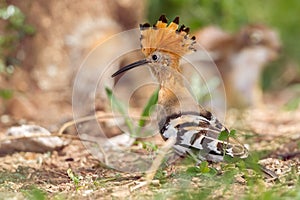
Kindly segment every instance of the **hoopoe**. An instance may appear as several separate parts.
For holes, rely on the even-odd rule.
[[[176,157],[183,157],[189,154],[193,156],[199,163],[205,160],[214,162],[223,161],[224,154],[233,157],[246,158],[248,155],[248,150],[240,143],[236,140],[231,138],[227,142],[217,139],[222,131],[228,131],[218,120],[212,113],[199,106],[194,99],[185,85],[179,64],[180,58],[186,54],[195,51],[195,37],[189,37],[189,28],[183,25],[179,27],[179,17],[176,17],[169,25],[166,18],[163,14],[154,26],[147,23],[140,25],[141,37],[141,45],[142,51],[146,58],[123,67],[112,75],[112,78],[126,71],[136,67],[148,65],[152,73],[156,78],[160,85],[158,103],[161,108],[158,116],[160,132],[163,139],[167,140],[172,137],[177,139],[173,147]]]
[[[128,65],[120,69],[111,76],[114,77],[131,69],[148,64],[152,73],[159,83],[160,87],[158,99],[158,103],[161,107],[158,117],[160,133],[163,139],[167,140],[171,138],[176,141],[173,147],[175,155],[171,161],[190,154],[198,164],[204,161],[219,162],[224,161],[224,155],[242,159],[247,158],[249,154],[247,148],[237,140],[231,137],[224,141],[219,139],[220,134],[224,131],[229,132],[229,130],[221,124],[217,118],[210,112],[198,105],[185,85],[184,77],[182,75],[178,60],[186,54],[195,51],[195,36],[189,37],[189,28],[182,25],[179,28],[179,17],[177,17],[168,25],[165,15],[162,15],[155,25],[151,26],[147,23],[140,25],[141,37],[141,49],[146,58]],[[276,179],[278,175],[260,165],[261,169],[266,175]]]
[[[276,31],[267,26],[259,24],[252,24],[242,27],[236,34],[230,34],[217,27],[213,26],[206,27],[195,33],[199,44],[214,55],[214,60],[219,70],[225,85],[227,100],[229,107],[235,107],[240,108],[252,106],[258,106],[263,103],[262,90],[260,86],[260,76],[266,64],[274,60],[278,57],[281,47],[281,43]]]

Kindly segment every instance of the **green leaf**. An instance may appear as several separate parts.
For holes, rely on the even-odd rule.
[[[230,133],[226,130],[225,130],[221,132],[218,138],[219,140],[223,141],[228,140],[229,136]]]
[[[13,91],[8,89],[4,89],[0,90],[0,97],[6,100],[12,98],[13,94]]]
[[[143,110],[141,117],[147,117],[151,114],[151,110],[150,110],[152,106],[156,104],[158,100],[158,94],[159,90],[157,89],[151,96]],[[141,127],[145,125],[145,119],[140,119],[139,122],[139,126]]]
[[[158,146],[155,144],[151,142],[143,141],[135,141],[135,144],[142,144],[143,149],[149,150],[156,151],[158,150]]]
[[[210,168],[208,166],[208,162],[207,161],[203,161],[202,163],[201,161],[200,167],[199,165],[201,173],[204,173],[202,174],[210,172]]]
[[[24,31],[27,35],[32,35],[36,33],[36,30],[33,26],[25,24],[23,27]]]
[[[186,172],[191,175],[197,176],[196,175],[200,173],[201,173],[200,167],[198,166],[195,166],[187,168]]]
[[[72,169],[69,168],[67,171],[68,177],[73,181],[76,186],[78,186],[79,182],[80,182],[80,178],[73,173]]]
[[[164,183],[167,182],[167,175],[166,171],[162,170],[163,169],[158,169],[154,177],[154,179],[156,179],[160,180],[160,183]]]
[[[217,175],[218,172],[216,168],[212,167],[210,167],[210,170],[208,174],[206,175],[213,176]]]
[[[231,130],[229,134],[229,137],[236,138],[236,130]]]
[[[218,172],[215,168],[211,167],[210,168],[207,161],[202,161],[204,162],[201,162],[200,166],[197,166],[189,167],[186,171],[189,175],[194,176],[200,175],[200,174],[204,176],[209,177],[215,176]]]

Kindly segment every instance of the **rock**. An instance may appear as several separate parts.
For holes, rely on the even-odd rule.
[[[0,154],[6,154],[20,151],[29,152],[37,152],[41,153],[55,150],[60,149],[67,145],[68,141],[63,140],[56,136],[48,136],[52,134],[46,129],[36,125],[24,125],[16,127],[12,127],[7,130],[6,135],[8,137],[14,136],[17,137],[23,137],[19,139],[13,139],[4,141],[0,143]],[[41,135],[44,135],[48,137],[42,137]]]
[[[108,139],[108,141],[105,146],[104,144],[104,149],[112,149],[116,150],[121,148],[125,149],[129,147],[135,142],[135,138],[132,137],[131,138],[129,133],[124,133],[120,135],[118,135]]]

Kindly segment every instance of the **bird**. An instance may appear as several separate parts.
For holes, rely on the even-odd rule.
[[[189,36],[190,29],[182,24],[179,28],[179,17],[177,17],[169,24],[165,15],[161,15],[158,21],[152,26],[148,23],[140,24],[141,37],[140,38],[142,52],[146,58],[124,66],[110,76],[115,77],[127,71],[137,67],[145,66],[149,66],[151,73],[157,80],[159,84],[158,103],[160,109],[158,111],[158,125],[161,136],[169,146],[168,141],[174,141],[172,144],[174,152],[167,158],[167,165],[171,164],[179,159],[189,156],[195,160],[197,166],[204,161],[213,162],[225,162],[231,159],[248,159],[248,167],[255,169],[259,169],[263,172],[265,176],[274,180],[279,177],[272,171],[259,164],[253,163],[253,157],[249,156],[249,150],[240,142],[234,137],[229,137],[232,132],[228,129],[209,111],[200,106],[193,97],[188,89],[179,64],[180,59],[186,54],[196,51],[195,45],[196,41],[195,36]],[[224,132],[226,137],[221,137]]]
[[[186,86],[179,63],[180,59],[186,54],[196,51],[195,45],[196,45],[195,37],[189,35],[189,28],[183,25],[179,26],[179,17],[176,17],[173,21],[169,23],[165,15],[161,15],[156,24],[152,26],[148,23],[140,24],[141,37],[140,37],[142,53],[145,55],[145,59],[140,60],[121,68],[112,75],[113,78],[133,68],[144,66],[149,66],[151,73],[157,80],[159,84],[158,104],[160,108],[158,114],[158,124],[161,136],[165,140],[175,137],[175,143],[173,147],[176,159],[190,155],[199,163],[203,161],[219,162],[224,160],[224,154],[231,157],[246,158],[248,155],[248,149],[233,137],[226,140],[219,139],[221,132],[230,132],[211,112],[204,109],[197,103]]]
[[[227,32],[216,26],[210,26],[204,27],[194,33],[197,39],[197,42],[214,57],[214,61],[217,66],[223,80],[226,92],[228,107],[235,108],[248,108],[263,105],[263,99],[262,90],[260,86],[260,77],[265,66],[279,57],[281,50],[281,42],[278,33],[272,28],[263,24],[255,23],[257,24],[247,24],[241,27],[237,32],[232,34]]]

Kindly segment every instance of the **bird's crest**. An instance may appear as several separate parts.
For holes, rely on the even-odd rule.
[[[179,17],[177,17],[168,25],[167,19],[166,19],[165,15],[161,15],[161,16],[154,26],[151,27],[149,23],[140,24],[141,36],[141,47],[143,53],[146,57],[152,53],[157,50],[168,52],[180,56],[182,56],[191,51],[196,51],[194,47],[195,41],[195,37],[189,37],[189,28],[182,25],[179,28]]]

